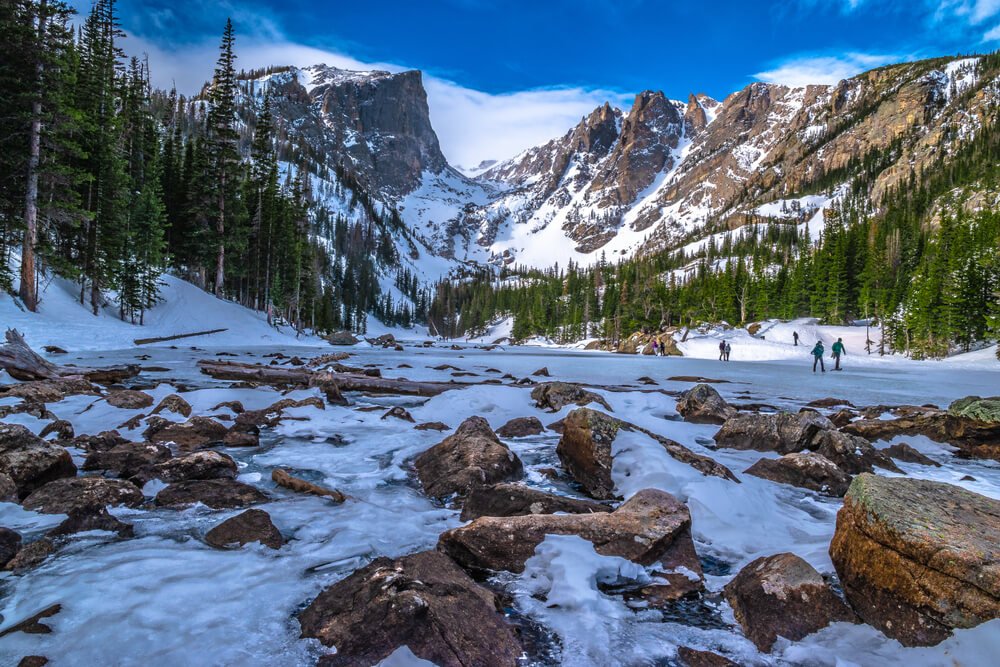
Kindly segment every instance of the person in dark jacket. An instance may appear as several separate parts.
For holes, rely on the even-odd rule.
[[[720,355],[719,358],[720,361],[723,361],[725,356],[725,351],[726,345],[725,341],[720,341],[719,346]]]
[[[832,351],[832,356],[835,361],[835,367],[833,370],[841,371],[840,363],[841,355],[846,354],[846,350],[841,338],[838,338],[837,342],[834,343],[831,349]]]
[[[812,350],[811,354],[814,356],[813,371],[815,374],[817,365],[817,363],[825,374],[825,368],[823,358],[825,351],[822,341],[818,341]]]
[[[793,331],[793,340],[794,346],[798,346],[799,342],[799,335],[797,331]]]

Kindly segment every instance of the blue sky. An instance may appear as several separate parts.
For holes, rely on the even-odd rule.
[[[874,66],[909,59],[1000,48],[1000,0],[807,0],[680,2],[645,0],[409,0],[310,2],[304,0],[221,2],[178,0],[118,0],[129,53],[149,52],[155,83],[193,90],[211,73],[218,36],[227,14],[235,19],[241,65],[326,63],[346,67],[424,70],[433,120],[449,159],[465,164],[488,158],[500,158],[561,133],[605,98],[625,107],[635,93],[645,89],[663,90],[670,98],[685,99],[690,92],[703,92],[720,99],[755,80],[792,84],[831,83]],[[88,0],[76,0],[77,7],[87,7]]]

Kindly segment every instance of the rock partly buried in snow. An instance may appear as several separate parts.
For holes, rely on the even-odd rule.
[[[213,445],[223,443],[229,429],[214,419],[196,416],[183,423],[170,423],[154,430],[147,435],[150,441],[160,443],[173,443],[182,451],[190,451],[207,447]]]
[[[46,425],[39,433],[38,436],[44,439],[51,435],[55,435],[57,440],[67,441],[72,440],[75,436],[75,431],[72,425],[69,421],[61,419],[57,419]]]
[[[808,447],[814,436],[821,430],[830,430],[835,427],[828,419],[814,412],[807,411],[799,413],[780,413],[776,414],[742,413],[728,419],[714,437],[717,444],[721,447],[743,450],[772,451],[780,454],[784,454],[800,451]]]
[[[849,603],[863,620],[907,646],[934,645],[948,637],[954,628],[970,628],[1000,616],[1000,502],[948,484],[905,478],[889,478],[864,474],[855,477],[839,513],[830,553]]]
[[[611,512],[611,507],[591,501],[575,499],[548,493],[517,483],[501,483],[493,486],[476,488],[466,498],[461,516],[461,521],[469,521],[482,516],[507,517],[534,514],[551,514],[555,513],[584,514],[599,512]]]
[[[0,472],[10,477],[16,488],[18,497],[23,498],[39,487],[53,480],[76,476],[77,470],[69,453],[62,447],[45,441],[31,433],[28,429],[21,425],[0,423]]]
[[[737,413],[736,409],[729,405],[714,388],[707,384],[701,383],[684,392],[677,403],[677,410],[686,420],[693,423],[708,424],[723,424]]]
[[[846,473],[853,475],[865,472],[873,472],[875,467],[881,468],[902,474],[901,469],[883,452],[877,449],[866,439],[839,431],[831,430],[823,430],[816,433],[809,445],[810,449],[822,455],[834,463]]]
[[[100,477],[78,477],[54,480],[31,493],[22,503],[25,508],[45,513],[63,513],[68,514],[75,511],[95,510],[109,506],[125,505],[129,507],[136,507],[142,504],[144,498],[140,489],[134,484],[125,480],[111,479]]]
[[[866,438],[871,441],[891,439],[898,436],[910,436],[923,435],[934,441],[950,444],[960,449],[957,455],[969,458],[989,458],[1000,461],[1000,422],[988,422],[960,415],[964,411],[973,410],[974,403],[959,402],[957,414],[932,408],[918,408],[896,411],[902,415],[894,419],[868,418],[854,421],[844,426],[842,431]]]
[[[456,494],[463,497],[474,488],[501,482],[519,480],[523,475],[523,465],[519,458],[499,440],[485,419],[477,416],[465,420],[455,432],[440,443],[420,454],[414,462],[417,473],[424,490],[429,496],[442,498]]]
[[[266,501],[268,497],[256,488],[231,479],[211,479],[209,480],[192,480],[173,483],[160,491],[155,498],[155,504],[159,506],[176,507],[191,505],[199,502],[213,509],[230,509],[239,508]]]
[[[159,414],[160,412],[167,411],[173,412],[187,418],[191,416],[192,408],[190,404],[182,397],[177,394],[170,394],[160,401],[160,403],[152,410],[151,414]]]
[[[257,426],[250,424],[238,424],[229,429],[224,438],[222,444],[227,447],[255,447],[260,444],[259,437],[260,430]]]
[[[676,442],[632,424],[589,408],[580,408],[569,413],[561,426],[561,437],[556,451],[564,468],[584,489],[593,498],[603,500],[615,498],[613,481],[611,475],[613,462],[612,445],[620,431],[643,433],[660,444],[669,455],[705,474],[716,476],[738,482],[736,476],[724,466],[707,457],[695,453]]]
[[[331,345],[344,346],[350,346],[358,344],[360,341],[352,333],[345,331],[339,331],[328,335],[326,339]]]
[[[278,549],[282,546],[283,540],[281,533],[273,523],[269,514],[263,510],[251,509],[230,518],[217,525],[206,533],[205,540],[209,545],[219,548],[235,545],[241,546],[254,542],[258,542],[273,549]]]
[[[424,430],[446,431],[450,429],[450,427],[442,422],[435,421],[433,422],[429,422],[417,424],[414,428],[415,430],[426,431]]]
[[[3,569],[10,571],[23,571],[34,567],[42,563],[45,559],[56,551],[55,545],[52,540],[46,538],[42,538],[23,545],[14,557],[7,562]]]
[[[51,403],[58,402],[71,395],[100,395],[99,388],[82,378],[59,378],[47,380],[33,381],[0,386],[0,396],[18,398],[37,403]]]
[[[149,407],[153,405],[153,397],[141,391],[135,390],[117,390],[111,392],[106,399],[107,403],[113,407],[125,409],[141,409]]]
[[[905,462],[935,467],[941,467],[941,464],[928,457],[906,443],[898,443],[882,450],[882,452],[894,459]]]
[[[800,557],[789,552],[757,559],[744,567],[724,589],[724,594],[746,636],[763,652],[769,652],[779,636],[796,641],[835,622],[856,622],[856,618],[844,602],[836,595],[818,572]]]
[[[625,558],[645,566],[651,566],[670,584],[649,586],[643,589],[644,594],[661,600],[677,598],[702,587],[701,568],[690,533],[691,520],[688,508],[668,493],[653,489],[647,489],[639,492],[611,513],[572,514],[536,514],[506,517],[481,517],[464,526],[442,533],[437,546],[465,568],[475,572],[504,570],[517,573],[523,571],[527,561],[547,535],[576,535],[592,543],[599,554]]]
[[[591,403],[597,403],[609,411],[614,411],[602,396],[585,389],[579,385],[563,382],[548,382],[534,387],[531,393],[531,398],[535,401],[538,408],[545,409],[554,412],[558,411],[567,405],[585,406]]]
[[[776,459],[760,459],[744,472],[747,474],[776,482],[813,490],[834,497],[841,497],[846,493],[852,478],[826,457],[812,452],[799,452],[785,455]]]
[[[545,431],[544,427],[538,418],[534,417],[521,417],[512,419],[496,430],[496,432],[500,437],[509,438],[525,437],[539,435]]]
[[[336,653],[321,658],[321,664],[330,667],[349,667],[377,664],[402,646],[407,646],[414,655],[441,667],[516,667],[523,651],[514,634],[497,611],[499,604],[492,592],[479,586],[446,556],[433,550],[393,560],[382,556],[325,590],[298,616],[303,637],[316,638],[324,645],[336,648]]]
[[[154,479],[159,479],[167,483],[194,480],[221,479],[235,479],[237,471],[237,464],[232,458],[224,454],[211,450],[204,450],[176,457],[142,469],[134,477],[136,482],[143,485]]]
[[[82,467],[84,471],[101,470],[110,471],[123,478],[133,477],[145,468],[162,462],[171,458],[171,451],[164,445],[149,443],[139,443],[127,442],[115,446],[107,450],[96,450],[89,453]]]
[[[20,549],[22,542],[22,538],[20,534],[13,530],[5,527],[0,527],[0,570],[17,554]]]

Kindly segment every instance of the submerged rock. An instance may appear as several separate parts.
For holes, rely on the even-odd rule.
[[[833,591],[816,570],[801,558],[791,553],[783,553],[758,559],[746,565],[724,589],[724,594],[746,636],[763,652],[769,652],[779,636],[796,641],[837,621],[856,622],[856,618],[847,606]]]
[[[213,509],[229,509],[245,507],[253,504],[267,501],[268,497],[261,491],[253,487],[231,479],[211,479],[209,480],[193,480],[177,482],[169,485],[158,493],[154,501],[157,506],[177,507],[195,504],[199,502]]]
[[[538,408],[546,409],[555,413],[567,405],[573,404],[583,406],[593,403],[597,403],[609,411],[614,411],[603,397],[576,384],[561,382],[551,382],[538,385],[532,389],[531,398],[535,401]]]
[[[107,506],[125,505],[129,507],[136,507],[142,504],[144,498],[140,489],[129,481],[99,477],[76,477],[52,481],[31,493],[22,503],[25,508],[45,513],[69,513],[89,510],[96,511]]]
[[[273,549],[278,549],[282,546],[283,540],[281,533],[273,523],[269,514],[263,510],[251,509],[226,520],[212,528],[205,536],[205,541],[212,546],[222,548],[235,544],[241,546],[254,542],[258,542]]]
[[[329,498],[337,503],[342,503],[346,500],[346,496],[338,490],[332,489],[328,489],[291,475],[287,471],[277,468],[272,471],[272,480],[278,485],[287,488],[292,491]]]
[[[1000,502],[949,484],[906,478],[889,478],[865,474],[855,478],[838,513],[836,531],[829,550],[848,601],[863,620],[906,646],[935,645],[949,636],[954,628],[970,628],[1000,616]]]
[[[316,638],[325,646],[336,647],[336,653],[321,658],[321,664],[331,667],[350,667],[377,664],[402,646],[407,646],[417,657],[443,667],[516,667],[523,651],[512,630],[497,611],[499,603],[492,593],[478,585],[446,556],[436,551],[425,551],[394,560],[381,557],[323,591],[299,616],[303,637]]]
[[[677,403],[677,410],[686,420],[693,423],[708,424],[723,424],[737,413],[736,409],[727,403],[715,389],[707,384],[701,383],[684,392]]]
[[[76,476],[77,469],[69,453],[62,447],[43,440],[21,425],[0,423],[0,473],[7,475],[14,483],[18,497],[23,498],[36,489],[53,480]]]
[[[502,483],[491,486],[473,489],[466,499],[461,516],[461,521],[469,521],[482,516],[506,517],[534,514],[552,514],[557,512],[571,514],[583,514],[612,511],[609,506],[591,501],[575,499],[548,493],[518,483]]]
[[[455,432],[440,443],[421,453],[414,462],[418,477],[425,491],[429,496],[443,498],[454,494],[465,496],[474,488],[501,482],[519,480],[523,475],[523,465],[519,458],[499,440],[485,419],[477,416],[465,420]]]
[[[134,536],[134,528],[131,524],[123,522],[112,515],[103,507],[95,509],[89,507],[69,512],[69,517],[55,528],[48,532],[48,536],[52,537],[68,535],[75,533],[97,530],[117,533],[119,537],[128,538]]]
[[[438,547],[465,568],[475,572],[504,570],[517,573],[523,571],[527,561],[547,535],[576,535],[592,543],[599,554],[624,558],[652,568],[670,584],[645,587],[643,593],[661,600],[679,597],[701,588],[701,568],[690,533],[690,514],[686,506],[668,493],[653,489],[642,490],[611,513],[572,514],[535,514],[505,517],[481,517],[464,526],[447,531],[439,537]]]
[[[813,490],[834,497],[841,497],[846,493],[852,478],[831,461],[820,454],[809,452],[787,454],[777,459],[760,459],[744,472],[747,474],[776,482]]]
[[[496,432],[500,437],[509,438],[513,438],[540,435],[545,429],[539,419],[535,417],[522,417],[512,419],[496,430]]]

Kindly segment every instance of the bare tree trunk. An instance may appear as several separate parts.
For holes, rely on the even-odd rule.
[[[214,291],[215,296],[221,298],[223,293],[225,250],[224,234],[225,230],[225,193],[226,177],[225,170],[223,169],[219,199],[219,211],[217,223],[217,232],[219,236],[217,255],[216,271]]]
[[[38,235],[37,225],[38,213],[38,172],[40,160],[40,141],[42,106],[40,98],[44,65],[40,57],[35,66],[36,84],[35,98],[32,102],[32,116],[29,140],[29,154],[24,217],[26,227],[23,236],[19,294],[27,309],[33,312],[37,310],[37,300],[35,258],[35,247]],[[40,0],[37,32],[39,43],[44,41],[48,18],[47,0]]]

